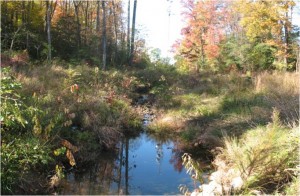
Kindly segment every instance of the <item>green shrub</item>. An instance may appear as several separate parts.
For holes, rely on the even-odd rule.
[[[3,68],[1,74],[1,84],[0,88],[1,104],[1,111],[0,120],[2,125],[1,127],[1,131],[8,128],[13,129],[20,129],[20,126],[24,127],[26,123],[28,123],[24,117],[24,108],[25,108],[24,104],[20,98],[18,91],[18,90],[22,88],[20,83],[16,82],[11,73],[9,68]]]
[[[28,135],[21,138],[16,138],[11,141],[3,140],[2,138],[1,153],[1,194],[11,194],[15,193],[19,185],[25,180],[22,176],[28,174],[26,173],[35,172],[43,168],[53,161],[50,155],[51,151],[48,145],[44,144],[39,139],[32,136],[32,135]]]

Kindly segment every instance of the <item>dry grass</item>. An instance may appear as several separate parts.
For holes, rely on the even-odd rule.
[[[257,76],[255,82],[255,86],[256,92],[265,94],[266,99],[272,106],[277,108],[280,111],[282,119],[285,123],[294,123],[299,124],[299,92],[300,88],[299,77],[299,73],[293,72],[295,73],[283,72],[276,72],[272,74],[266,72]]]
[[[266,127],[259,127],[255,129],[247,131],[240,139],[234,138],[225,138],[225,147],[218,155],[214,162],[217,167],[218,171],[226,174],[226,170],[233,169],[243,180],[243,187],[242,191],[244,195],[254,191],[258,191],[270,194],[276,191],[282,191],[285,184],[291,180],[295,173],[291,171],[300,163],[297,161],[299,146],[298,147],[300,136],[298,131],[299,127],[291,129],[287,129],[281,125],[278,119],[278,114],[275,109],[273,118],[273,122]],[[227,184],[224,181],[223,184]]]

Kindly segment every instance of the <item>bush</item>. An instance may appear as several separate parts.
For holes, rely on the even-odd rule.
[[[19,188],[28,188],[28,192],[30,187],[21,187],[27,180],[24,176],[31,172],[35,172],[38,170],[45,169],[45,165],[46,166],[53,161],[50,155],[51,151],[48,145],[42,143],[40,139],[33,137],[32,135],[28,135],[21,138],[16,138],[11,141],[7,141],[2,139],[1,152],[1,194],[12,194],[16,193]],[[45,176],[44,180],[47,178]]]
[[[4,68],[2,69],[1,78],[1,85],[0,89],[1,103],[1,113],[0,120],[2,125],[1,130],[2,131],[9,128],[12,130],[13,129],[20,129],[20,125],[24,127],[27,122],[24,118],[24,111],[23,113],[24,107],[24,103],[21,101],[20,96],[17,90],[21,89],[21,84],[15,81],[15,80],[11,74],[9,68]]]

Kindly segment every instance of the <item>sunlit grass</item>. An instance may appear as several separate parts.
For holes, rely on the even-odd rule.
[[[297,127],[290,129],[280,124],[278,113],[275,111],[273,115],[273,123],[272,123],[265,127],[259,127],[249,130],[239,138],[226,137],[225,142],[225,146],[221,153],[216,157],[215,164],[220,165],[219,163],[224,162],[228,168],[234,169],[242,178],[244,182],[243,184],[242,193],[247,194],[255,190],[270,194],[275,192],[269,192],[272,191],[283,191],[283,184],[284,184],[292,180],[293,176],[297,175],[294,169],[299,165],[298,156],[300,136],[298,131],[300,127]],[[219,170],[225,172],[223,167],[219,166]],[[230,178],[226,180],[230,182]]]

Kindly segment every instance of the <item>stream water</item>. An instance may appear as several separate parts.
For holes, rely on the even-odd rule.
[[[185,169],[182,165],[181,158],[183,152],[177,149],[176,145],[176,141],[159,139],[145,133],[141,133],[139,137],[133,138],[124,138],[118,147],[118,153],[112,154],[101,154],[101,157],[91,166],[84,171],[68,173],[63,183],[63,188],[60,194],[75,195],[83,194],[88,195],[113,194],[149,195],[176,194],[181,194],[178,187],[182,184],[187,186],[191,191],[196,186],[200,185],[195,183],[187,173]]]

